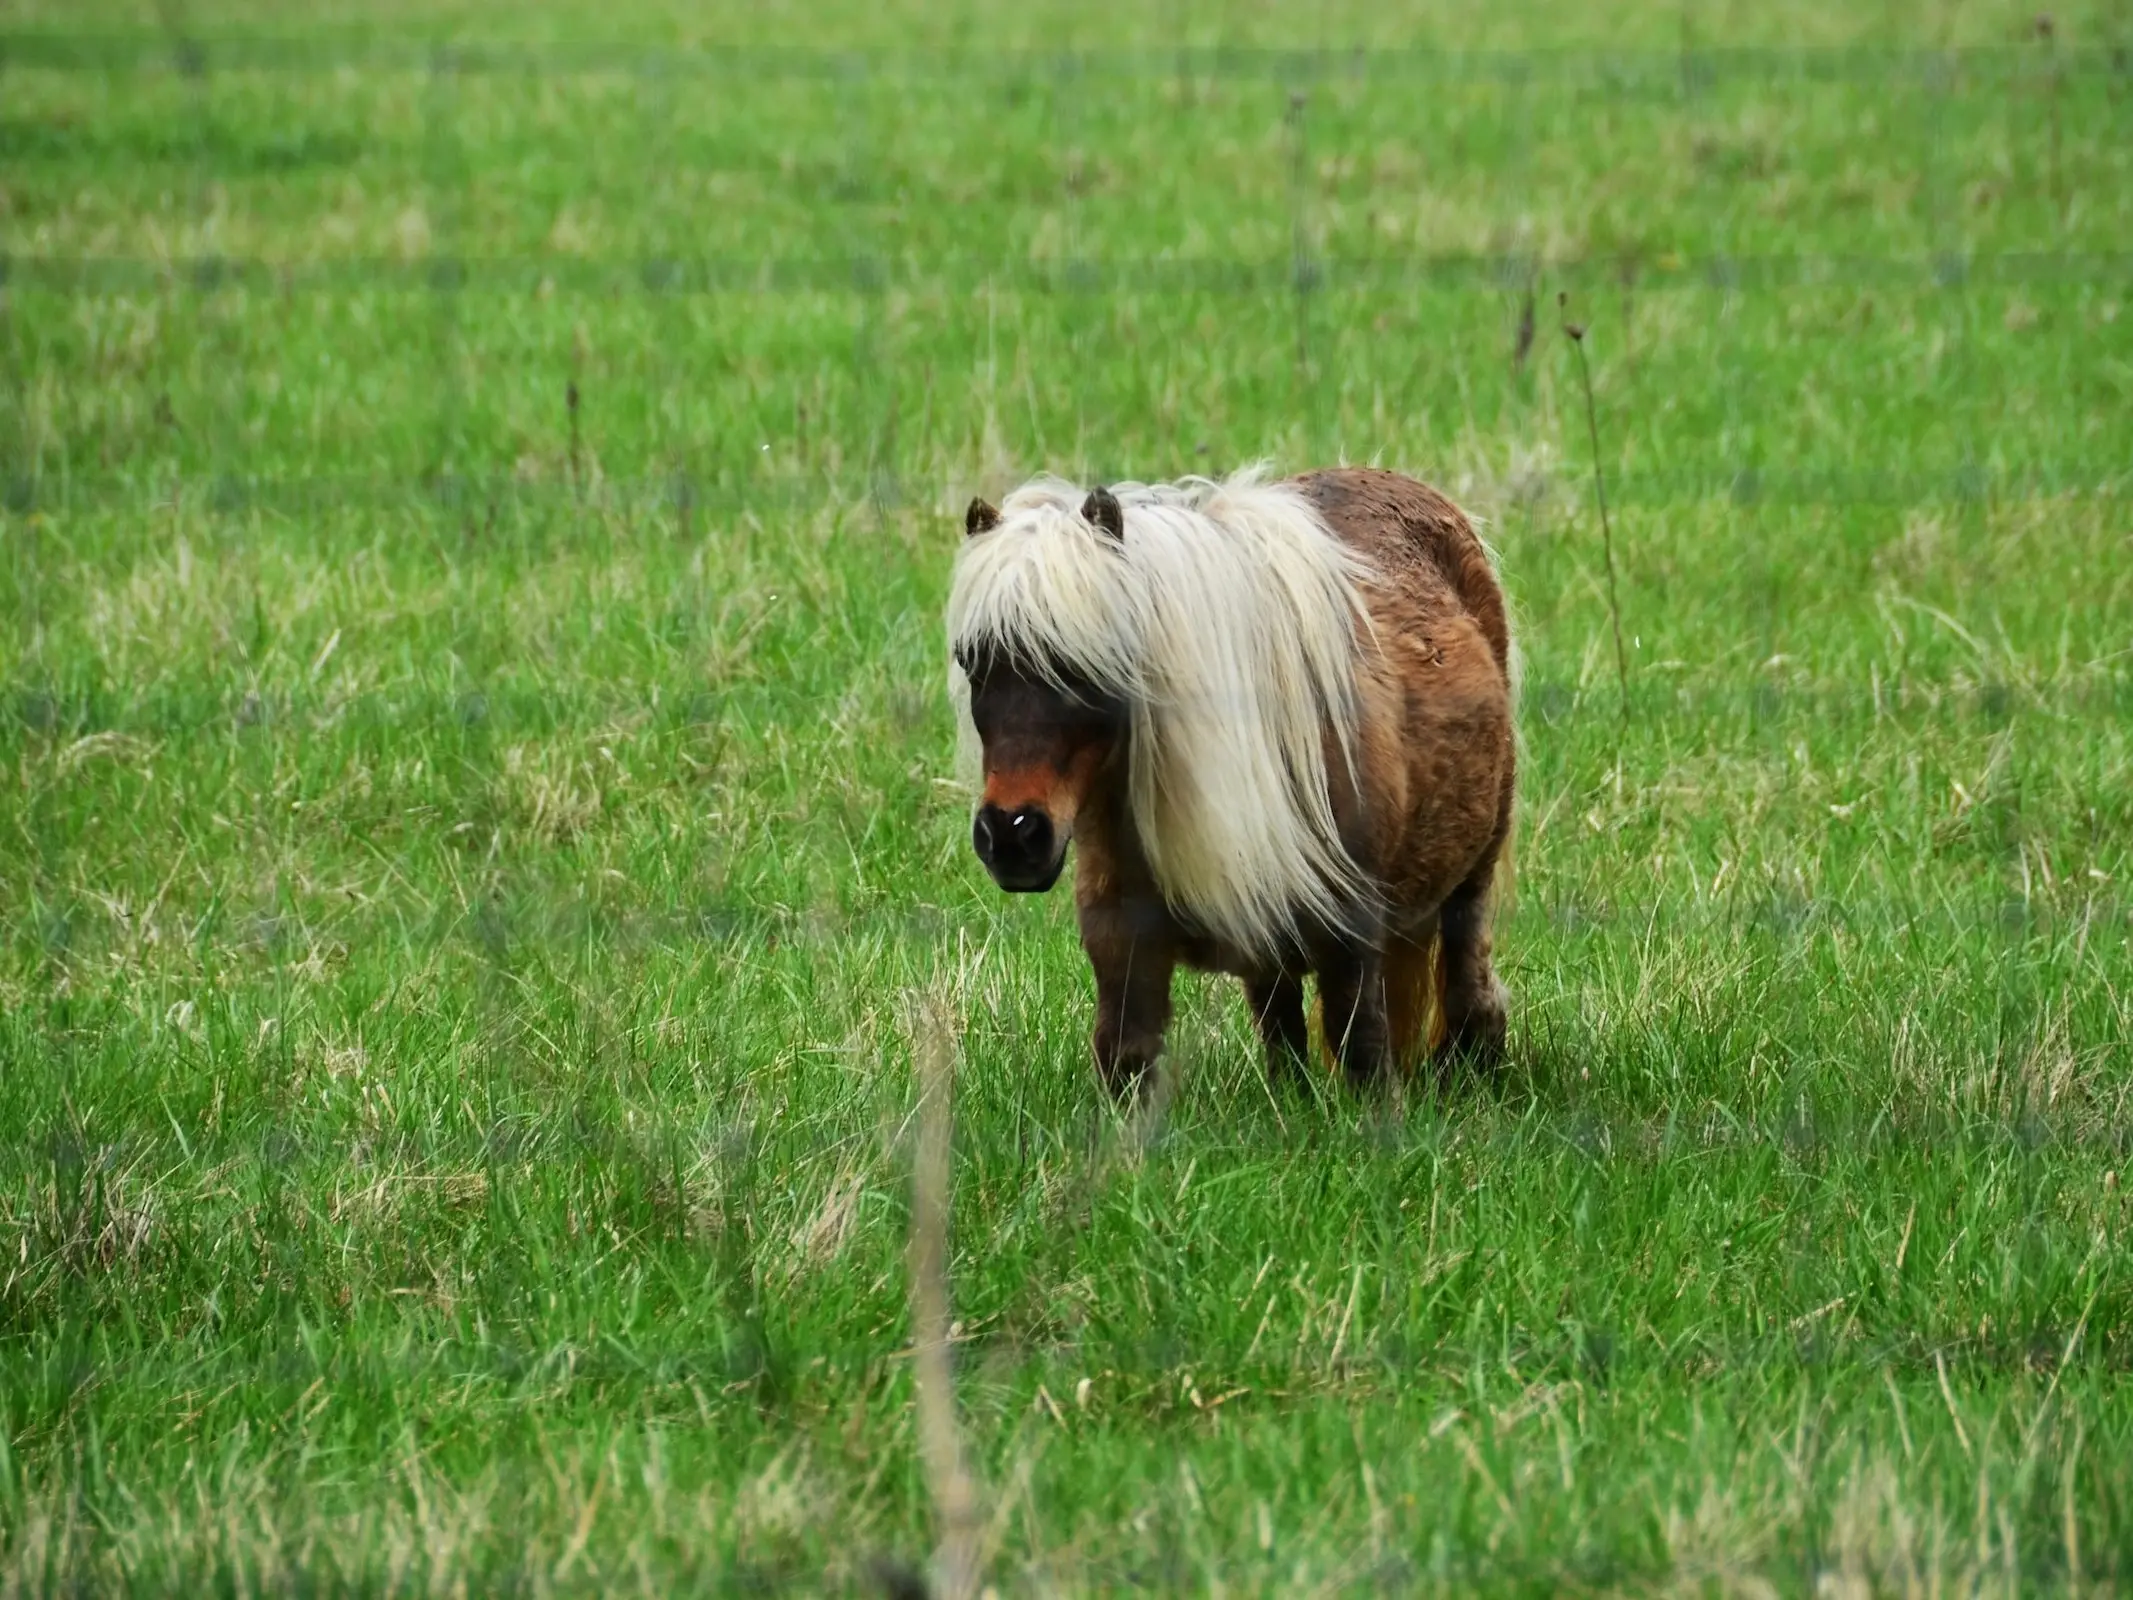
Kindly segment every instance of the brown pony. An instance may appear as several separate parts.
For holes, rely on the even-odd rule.
[[[1132,1089],[1161,1052],[1178,964],[1242,977],[1275,1076],[1300,1072],[1307,1050],[1303,977],[1317,975],[1324,1039],[1352,1084],[1373,1084],[1435,1043],[1439,1060],[1495,1061],[1506,1037],[1506,994],[1490,965],[1489,895],[1513,817],[1512,659],[1503,599],[1488,556],[1461,510],[1428,486],[1389,472],[1341,467],[1274,483],[1257,476],[1082,491],[1041,478],[994,507],[971,503],[948,608],[952,690],[979,745],[984,792],[972,826],[976,854],[1004,890],[1041,893],[1056,881],[1074,839],[1079,930],[1097,982],[1096,1065],[1114,1094]]]

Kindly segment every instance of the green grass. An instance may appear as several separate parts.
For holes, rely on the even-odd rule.
[[[722,21],[691,6],[119,8],[27,0],[0,34],[0,1593],[588,1592],[847,1587],[933,1539],[912,1424],[905,1275],[914,996],[943,994],[960,1030],[953,1284],[961,1403],[1003,1589],[2074,1593],[2133,1582],[2133,1247],[2121,1178],[2133,1153],[2133,37],[2116,7],[2064,7],[2047,48],[2020,5],[1517,8],[842,5]],[[1379,461],[1431,477],[1488,521],[1527,659],[1518,890],[1498,935],[1517,1010],[1504,1080],[1391,1112],[1270,1100],[1232,988],[1183,979],[1169,1115],[1145,1142],[1106,1109],[1085,1060],[1091,988],[1063,899],[1005,900],[974,866],[952,768],[937,619],[963,501],[1035,470],[1155,478],[1257,458]],[[1589,330],[1631,665],[1621,716],[1576,370],[1556,322],[1556,292]],[[1512,359],[1529,274],[1537,336]]]

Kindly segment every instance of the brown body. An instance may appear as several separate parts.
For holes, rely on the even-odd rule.
[[[986,737],[986,808],[980,812],[980,855],[987,855],[984,818],[1035,817],[1078,846],[1074,883],[1082,940],[1097,979],[1096,1064],[1115,1093],[1130,1089],[1159,1055],[1171,1010],[1171,979],[1179,964],[1242,977],[1275,1073],[1299,1071],[1307,1052],[1302,980],[1317,976],[1325,1041],[1353,1082],[1371,1082],[1436,1045],[1440,1058],[1495,1059],[1505,1039],[1505,995],[1489,964],[1488,896],[1512,826],[1514,767],[1507,617],[1500,589],[1483,548],[1459,508],[1423,484],[1385,471],[1342,467],[1293,479],[1335,534],[1366,556],[1379,577],[1363,595],[1375,638],[1359,654],[1360,719],[1354,782],[1344,761],[1329,755],[1334,810],[1350,853],[1379,893],[1366,927],[1304,935],[1273,960],[1228,948],[1178,919],[1154,885],[1127,812],[1123,743],[1098,715],[1047,723],[1040,716]],[[1097,490],[1087,514],[1101,524],[1108,496]]]

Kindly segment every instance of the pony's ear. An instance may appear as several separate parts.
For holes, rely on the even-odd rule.
[[[1000,523],[1000,512],[982,498],[974,498],[966,509],[965,526],[966,538],[994,529]]]
[[[1125,535],[1122,505],[1106,487],[1098,486],[1089,495],[1082,508],[1084,519],[1119,542],[1123,542]]]

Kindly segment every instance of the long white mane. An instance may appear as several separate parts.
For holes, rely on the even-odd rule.
[[[1054,478],[1035,479],[1005,499],[998,527],[963,540],[946,617],[951,649],[998,648],[1076,672],[1128,704],[1130,724],[1129,811],[1144,852],[1166,901],[1199,929],[1245,951],[1264,955],[1306,921],[1352,926],[1371,891],[1339,837],[1328,790],[1327,735],[1352,772],[1357,718],[1356,658],[1370,627],[1358,593],[1371,569],[1332,533],[1302,493],[1254,468],[1219,482],[1192,477],[1172,485],[1113,485],[1125,516],[1122,543],[1083,519],[1084,491]],[[951,686],[969,749],[968,685],[959,666],[951,668]]]

